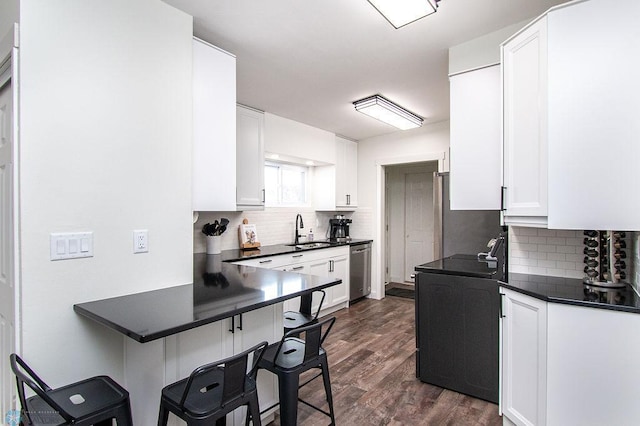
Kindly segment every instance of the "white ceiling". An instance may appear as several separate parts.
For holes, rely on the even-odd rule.
[[[437,13],[396,30],[365,0],[163,0],[194,17],[194,35],[237,55],[237,101],[243,104],[357,140],[397,131],[396,129],[357,112],[353,109],[353,101],[378,93],[425,118],[425,125],[449,119],[448,48],[524,20],[532,18],[564,0],[441,0]]]

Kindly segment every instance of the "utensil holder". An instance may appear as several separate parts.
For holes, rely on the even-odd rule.
[[[206,254],[220,254],[221,252],[221,236],[207,236],[206,239]]]

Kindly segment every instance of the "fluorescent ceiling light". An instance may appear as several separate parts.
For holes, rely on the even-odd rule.
[[[370,4],[384,16],[387,21],[397,29],[424,17],[436,12],[437,8],[437,3],[441,0],[368,0]]]
[[[380,95],[376,95],[353,102],[356,110],[395,127],[402,130],[420,127],[424,121],[423,118],[401,107],[385,98]]]

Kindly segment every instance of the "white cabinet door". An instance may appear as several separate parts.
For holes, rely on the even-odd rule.
[[[314,209],[321,211],[354,211],[357,207],[357,143],[340,137],[335,137],[336,157],[336,164],[327,166],[318,166],[314,168]]]
[[[233,334],[234,346],[234,352],[239,353],[263,341],[270,343],[276,342],[280,340],[283,334],[282,304],[275,304],[256,310],[245,313],[240,316],[236,316],[235,323],[236,328]],[[257,378],[259,405],[262,411],[278,402],[278,390],[277,377],[272,373],[265,370],[259,370]],[[235,425],[244,425],[246,408],[236,410],[233,414]]]
[[[633,0],[619,0],[612,8],[607,0],[590,0],[549,12],[549,183],[549,227],[557,229],[607,229],[640,230],[640,191],[636,188],[640,177],[637,165],[640,161],[640,121],[637,116],[640,109],[640,80],[637,74],[640,64],[637,43],[640,38],[640,2]]]
[[[640,416],[640,406],[631,395],[636,395],[640,378],[640,369],[637,365],[640,348],[640,340],[628,334],[632,330],[640,330],[640,314],[549,303],[548,308],[548,423],[556,425],[636,425]]]
[[[501,210],[502,159],[501,118],[502,114],[500,65],[493,66],[450,76],[450,210]]]
[[[235,211],[236,203],[236,58],[232,55],[198,39],[193,40],[193,162],[192,203],[194,211]]]
[[[504,157],[505,217],[506,223],[517,223],[520,219],[546,226],[547,206],[547,169],[548,165],[547,122],[547,22],[545,16],[502,45],[503,82]]]
[[[541,426],[546,424],[547,352],[547,303],[535,298],[524,295],[501,287],[503,308],[501,349],[502,355],[502,388],[501,403],[503,415],[516,425],[532,425]]]
[[[333,278],[338,278],[342,280],[341,284],[331,287],[331,299],[330,306],[336,306],[349,301],[349,254],[332,257],[330,260],[330,271],[329,276]]]
[[[336,208],[342,208],[351,210],[357,208],[357,143],[340,137],[336,137],[336,162],[335,171],[336,175],[335,182],[336,186],[335,201]]]
[[[237,191],[236,198],[237,210],[259,210],[264,209],[264,113],[244,107],[237,106],[237,135],[236,158],[236,185]],[[222,180],[221,185],[227,184]]]

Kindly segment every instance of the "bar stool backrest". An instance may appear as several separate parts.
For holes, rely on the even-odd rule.
[[[51,388],[41,379],[37,375],[17,354],[13,353],[10,357],[11,368],[16,377],[17,390],[23,413],[27,416],[30,425],[32,422],[30,415],[27,409],[25,390],[24,386],[25,384],[41,398],[52,408],[56,411],[68,422],[72,421],[73,417],[51,398],[47,393]]]
[[[303,363],[319,356],[321,347],[334,324],[336,319],[334,316],[314,324],[293,330],[286,333],[281,340],[277,349],[276,354],[274,359],[277,365],[278,357],[284,344],[290,339],[301,340],[296,336],[302,336],[304,332],[304,354]]]
[[[184,405],[194,381],[199,377],[214,369],[224,366],[224,373],[222,395],[221,407],[238,398],[243,396],[245,392],[246,376],[248,376],[255,380],[257,372],[257,365],[263,354],[268,343],[265,341],[240,353],[226,359],[198,367],[191,373],[185,387],[180,403],[181,408],[184,409]],[[247,373],[248,359],[250,353],[254,353],[254,357],[251,370]]]
[[[312,307],[313,293],[319,292],[323,294],[317,310],[313,316],[313,320],[317,319],[318,316],[323,304],[326,294],[323,290],[317,290],[311,293],[303,294],[300,299],[300,303],[299,312],[303,314],[311,316],[312,314]]]

